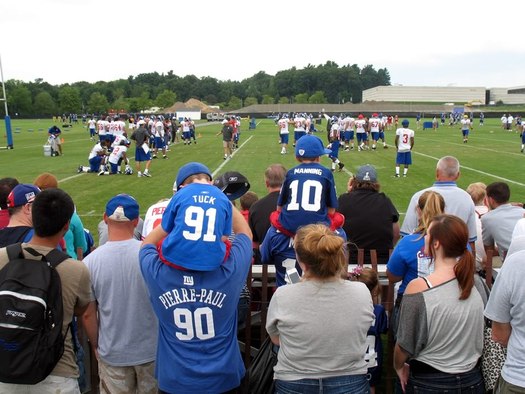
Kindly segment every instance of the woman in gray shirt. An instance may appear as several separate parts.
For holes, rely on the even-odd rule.
[[[484,393],[484,386],[479,365],[483,344],[483,302],[479,293],[474,286],[475,260],[471,252],[467,250],[468,238],[468,230],[466,224],[459,218],[453,215],[439,215],[432,220],[425,237],[425,253],[434,259],[435,269],[433,273],[423,278],[417,278],[410,282],[405,291],[401,308],[397,338],[394,354],[394,366],[406,393],[425,392]]]
[[[280,346],[277,364],[274,369],[277,393],[302,392],[343,393],[369,393],[369,385],[367,379],[367,364],[364,357],[367,348],[366,341],[367,332],[374,320],[372,299],[369,291],[364,283],[347,281],[341,277],[347,274],[347,259],[343,239],[323,224],[314,224],[302,227],[298,230],[294,240],[294,246],[298,262],[304,272],[301,282],[279,287],[270,302],[266,328],[273,342]]]

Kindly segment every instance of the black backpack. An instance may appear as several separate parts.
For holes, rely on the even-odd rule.
[[[41,256],[40,260],[24,258],[20,242],[6,247],[9,261],[0,271],[0,381],[5,383],[24,384],[35,384],[46,378],[52,371],[62,356],[64,349],[64,338],[62,334],[63,310],[61,281],[56,267],[69,256],[55,248],[45,256],[30,248],[24,250],[34,256]]]

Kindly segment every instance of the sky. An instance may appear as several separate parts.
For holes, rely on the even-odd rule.
[[[200,78],[209,76],[222,81],[231,80],[240,81],[262,71],[272,75],[282,70],[315,66],[332,61],[340,66],[357,64],[361,68],[371,64],[375,69],[386,68],[389,72],[392,85],[417,86],[471,86],[487,88],[525,86],[525,45],[523,41],[523,20],[525,1],[425,0],[378,0],[371,2],[336,0],[267,0],[261,1],[239,0],[146,0],[0,0],[0,51],[4,80],[14,79],[28,82],[40,78],[53,85],[83,81],[109,81],[151,72],[166,73],[171,70],[177,76],[194,75]]]

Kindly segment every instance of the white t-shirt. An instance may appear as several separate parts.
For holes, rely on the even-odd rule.
[[[278,125],[280,129],[280,134],[289,134],[289,131],[288,126],[289,122],[288,119],[283,118],[278,121]]]
[[[162,216],[166,208],[170,201],[169,199],[164,201],[159,202],[149,207],[145,215],[142,233],[142,236],[145,238],[157,225],[161,224],[162,220]]]
[[[399,136],[398,143],[398,152],[409,152],[411,149],[411,138],[414,138],[414,131],[410,129],[404,128],[398,128],[396,131],[396,136]]]
[[[119,159],[123,156],[123,154],[127,151],[128,147],[124,145],[121,145],[114,147],[109,157],[109,162],[113,164],[118,164]]]

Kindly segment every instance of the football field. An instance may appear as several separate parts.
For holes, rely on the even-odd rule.
[[[221,124],[201,122],[197,126],[197,144],[187,145],[180,143],[171,146],[167,160],[153,159],[150,169],[152,178],[138,178],[135,171],[133,175],[98,176],[90,173],[76,173],[79,165],[88,165],[87,157],[94,143],[90,141],[88,129],[81,123],[62,129],[64,155],[59,157],[44,156],[43,146],[47,140],[47,129],[53,125],[52,120],[16,120],[12,121],[14,145],[13,150],[0,150],[0,177],[15,177],[22,183],[30,183],[42,172],[52,172],[59,180],[59,186],[72,196],[85,227],[89,229],[97,240],[96,228],[103,215],[105,204],[109,198],[118,193],[128,193],[138,200],[142,217],[150,205],[172,194],[172,186],[179,167],[189,161],[198,161],[208,166],[214,176],[230,170],[240,171],[251,182],[251,189],[261,197],[266,194],[263,174],[268,164],[281,163],[288,169],[298,164],[290,145],[286,155],[281,155],[277,127],[272,119],[257,119],[256,130],[248,130],[248,121],[243,119],[239,147],[230,160],[223,160],[222,138],[216,135],[221,128]],[[497,181],[507,182],[511,189],[511,201],[525,202],[525,155],[520,152],[521,144],[519,132],[502,130],[498,119],[485,119],[485,126],[479,126],[477,118],[468,143],[463,143],[459,125],[439,127],[437,131],[416,129],[415,119],[410,119],[410,128],[415,129],[415,144],[412,155],[413,161],[406,178],[394,178],[396,152],[394,145],[395,130],[385,131],[388,150],[379,145],[376,151],[340,151],[339,158],[345,165],[343,172],[334,172],[338,194],[345,193],[349,177],[363,164],[372,164],[377,168],[381,191],[389,196],[400,213],[404,214],[410,198],[415,191],[430,185],[434,182],[436,161],[442,156],[451,155],[457,157],[461,164],[461,175],[457,184],[464,189],[472,182],[483,182],[487,184]],[[316,134],[326,143],[326,124],[324,120]],[[0,146],[6,146],[5,124],[0,124]],[[325,156],[320,160],[323,165],[330,167],[331,161]],[[131,145],[129,157],[134,157],[134,144]]]

